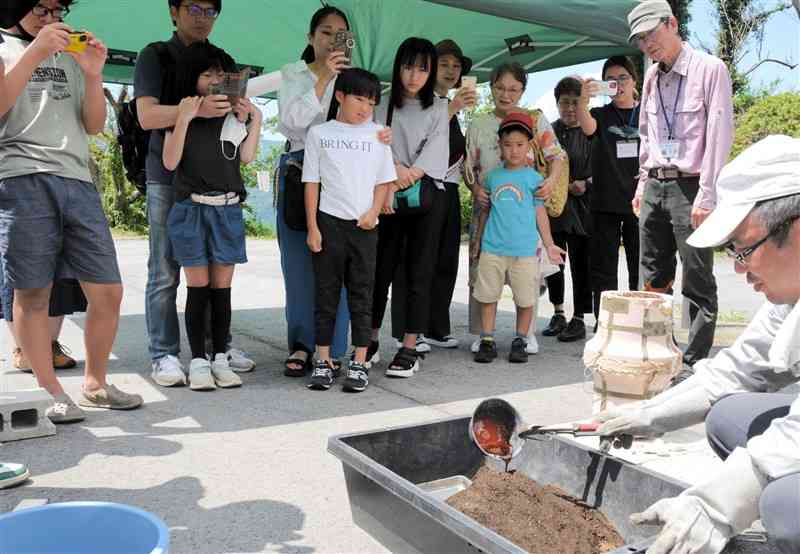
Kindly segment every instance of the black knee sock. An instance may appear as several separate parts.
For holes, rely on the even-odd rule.
[[[227,340],[229,335],[231,320],[231,288],[213,288],[211,291],[211,316],[212,326],[211,333],[214,350],[214,354],[226,352]]]
[[[185,317],[186,329],[192,354],[192,358],[204,358],[206,353],[205,348],[205,337],[206,321],[205,316],[206,310],[209,300],[209,294],[210,290],[208,286],[202,287],[187,287],[187,295],[185,311]]]

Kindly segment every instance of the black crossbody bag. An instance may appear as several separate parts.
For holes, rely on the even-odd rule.
[[[305,186],[302,180],[303,162],[298,160],[289,159],[284,167],[284,182],[283,213],[284,221],[289,228],[296,231],[308,231],[305,206]],[[338,111],[339,105],[334,95],[331,102],[327,117],[328,121],[334,118]],[[289,141],[287,141],[286,149],[287,153],[289,149]]]

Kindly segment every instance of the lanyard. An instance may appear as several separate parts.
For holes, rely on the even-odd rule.
[[[673,125],[676,121],[677,107],[682,88],[683,80],[683,74],[680,77],[672,113],[672,120],[671,122],[664,104],[664,102],[660,85],[660,74],[657,80],[657,85],[661,106],[664,112],[664,116],[667,127],[669,140],[673,140],[674,136],[674,129]]]
[[[634,121],[638,118],[639,110],[639,106],[636,106],[632,109],[627,126],[628,128],[634,128]],[[621,111],[612,103],[610,104],[618,116],[622,124],[625,125],[625,120],[623,116]],[[638,125],[635,126],[638,128]]]

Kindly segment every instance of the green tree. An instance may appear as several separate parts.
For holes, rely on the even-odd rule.
[[[768,6],[757,0],[712,0],[718,17],[717,44],[715,53],[727,66],[731,77],[734,95],[746,89],[749,83],[749,75],[763,63],[776,63],[791,68],[796,66],[785,61],[771,58],[761,58],[750,68],[740,68],[741,61],[747,53],[749,41],[754,41],[760,54],[760,46],[763,42],[765,24],[773,15],[793,7],[789,2],[781,2]]]
[[[737,122],[735,136],[731,154],[732,158],[749,146],[767,136],[773,134],[784,134],[795,137],[800,139],[800,93],[794,92],[788,92],[783,94],[773,95],[765,95],[756,99],[748,110],[737,118]]]

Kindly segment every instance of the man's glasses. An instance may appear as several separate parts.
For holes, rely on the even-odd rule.
[[[42,5],[36,5],[32,10],[33,14],[38,17],[47,17],[45,16],[50,15],[55,19],[61,20],[69,14],[69,9],[64,7],[52,8],[52,9]]]
[[[182,7],[186,7],[189,14],[194,17],[204,17],[210,19],[215,19],[219,16],[219,11],[214,8],[204,8],[196,4],[191,3],[189,4],[183,4]]]
[[[783,230],[787,227],[792,225],[797,218],[792,218],[779,225],[764,237],[752,245],[741,250],[740,251],[735,248],[732,241],[723,246],[725,253],[737,263],[743,266],[747,265],[747,259],[762,245],[768,240]]]
[[[638,43],[646,43],[651,41],[654,37],[660,26],[667,23],[669,19],[661,19],[658,24],[654,28],[649,31],[635,35],[634,40]]]

